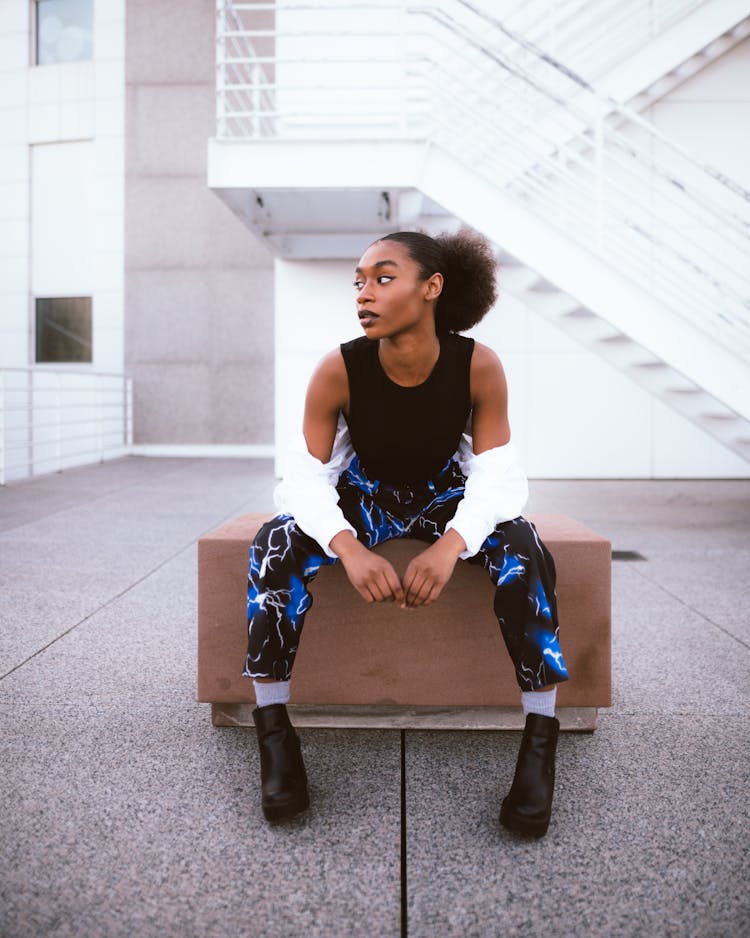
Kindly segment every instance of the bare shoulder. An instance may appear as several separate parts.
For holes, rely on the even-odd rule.
[[[490,347],[475,341],[471,364],[471,382],[473,391],[478,392],[483,388],[505,386],[505,376],[502,364],[496,353]]]
[[[484,369],[493,370],[502,369],[501,361],[495,351],[488,346],[475,340],[472,358],[472,369],[476,368],[480,370]]]
[[[492,448],[504,445],[510,438],[507,407],[507,386],[504,371],[499,358],[493,350],[480,343],[475,343],[470,375],[472,407],[472,431],[474,452],[478,454]]]
[[[307,388],[303,421],[303,431],[309,452],[319,460],[327,463],[330,459],[334,441],[339,413],[348,409],[348,381],[346,369],[340,349],[336,349],[329,353],[318,363]]]
[[[308,399],[312,398],[339,409],[343,408],[348,402],[348,378],[345,363],[340,348],[336,348],[324,356],[315,368],[308,387]]]

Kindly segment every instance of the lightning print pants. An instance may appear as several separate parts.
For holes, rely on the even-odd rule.
[[[567,680],[567,673],[558,639],[554,562],[532,524],[522,517],[498,525],[469,563],[484,565],[495,587],[494,610],[521,689],[527,691]],[[249,640],[244,676],[290,680],[306,614],[313,602],[308,586],[322,566],[338,562],[327,556],[321,546],[298,527],[291,515],[280,514],[261,527],[250,550],[247,604]],[[369,548],[391,538],[408,537],[431,543],[440,537],[463,495],[465,480],[456,462],[450,461],[435,480],[416,487],[387,485],[368,479],[355,457],[337,484],[342,512],[356,530],[358,539]]]

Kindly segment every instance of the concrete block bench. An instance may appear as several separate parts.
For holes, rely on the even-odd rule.
[[[290,713],[299,726],[327,726],[515,729],[524,726],[516,680],[492,607],[494,589],[484,568],[459,561],[450,582],[434,605],[403,611],[390,604],[366,604],[351,586],[340,563],[322,568],[310,588],[314,600],[306,620],[295,665]],[[555,559],[562,646],[571,679],[558,689],[558,713],[563,730],[593,730],[599,707],[611,706],[611,544],[566,515],[533,515],[528,515]],[[252,725],[253,682],[241,676],[246,648],[246,589],[249,548],[257,529],[272,515],[248,513],[201,537],[198,547],[198,701],[211,702],[214,725]],[[401,576],[412,556],[424,547],[418,540],[391,540],[375,549],[387,556]]]

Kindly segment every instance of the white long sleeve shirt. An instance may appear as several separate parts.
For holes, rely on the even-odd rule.
[[[519,517],[528,499],[528,486],[526,477],[518,462],[515,445],[511,442],[478,454],[473,454],[471,436],[466,432],[454,456],[467,480],[463,497],[459,502],[455,515],[445,528],[456,530],[466,543],[466,548],[460,555],[463,560],[476,554],[486,538],[498,524]],[[274,503],[279,510],[292,515],[301,529],[320,544],[329,557],[337,557],[329,544],[338,532],[349,530],[356,536],[356,532],[339,507],[336,486],[339,476],[349,464],[354,453],[346,424],[341,416],[330,460],[325,464],[309,453],[303,434],[297,436],[289,450],[287,467],[283,479],[274,490]]]
[[[454,517],[446,526],[446,530],[455,529],[466,543],[466,549],[459,556],[464,559],[475,555],[488,535],[501,523],[519,517],[528,500],[528,484],[526,475],[519,463],[515,446],[513,442],[487,450],[478,455],[473,452],[471,438],[465,433],[455,457],[466,479],[464,495],[458,504]]]

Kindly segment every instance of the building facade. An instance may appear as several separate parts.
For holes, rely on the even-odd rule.
[[[278,256],[208,185],[209,140],[216,136],[216,4],[210,0],[100,0],[85,2],[2,0],[0,16],[0,367],[126,373],[132,380],[133,452],[272,455],[298,427],[305,384],[316,359],[336,344],[358,334],[350,277],[358,251],[317,259]],[[512,426],[530,475],[538,477],[745,477],[749,463],[510,293],[504,292],[501,257],[501,302],[474,334],[499,352],[509,377]],[[696,156],[750,189],[750,140],[743,130],[750,122],[750,39],[742,39],[646,106],[644,117]],[[273,23],[261,8],[256,22]]]

